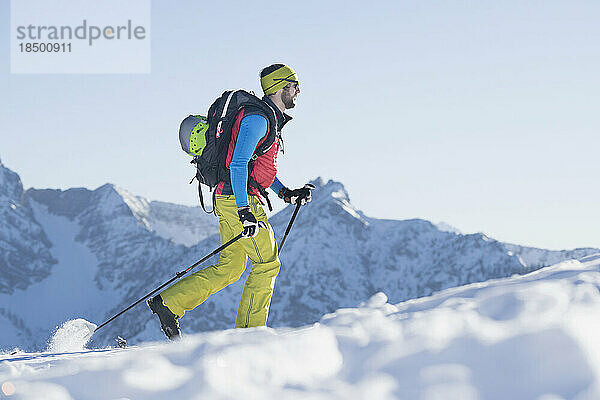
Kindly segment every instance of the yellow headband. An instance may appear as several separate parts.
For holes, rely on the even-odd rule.
[[[262,88],[265,95],[270,95],[276,92],[287,85],[289,83],[298,82],[298,78],[296,72],[290,67],[285,65],[265,76],[260,79]]]

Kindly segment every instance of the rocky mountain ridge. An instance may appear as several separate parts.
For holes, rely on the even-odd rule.
[[[43,347],[53,328],[65,320],[80,317],[99,323],[119,311],[217,247],[219,242],[217,221],[198,208],[149,201],[109,184],[91,190],[79,188],[64,191],[30,189],[24,192],[17,174],[0,165],[0,216],[2,223],[0,237],[0,323],[11,327],[0,334],[0,348],[15,346],[31,349]],[[323,314],[342,307],[353,307],[379,291],[385,291],[393,302],[424,296],[449,287],[522,273],[566,259],[579,258],[599,250],[586,249],[558,252],[501,243],[482,234],[465,235],[439,228],[425,220],[383,220],[369,217],[353,207],[342,183],[317,179],[313,202],[301,210],[281,256],[282,268],[276,284],[269,322],[270,326],[296,326],[314,322]],[[232,327],[248,268],[241,280],[211,297],[207,302],[187,314],[180,322],[185,333]],[[132,342],[162,338],[158,323],[144,305],[140,305],[96,334],[93,342],[98,345],[110,344],[116,335],[125,336]],[[269,218],[279,240],[294,208],[288,207]],[[193,244],[193,236],[202,239]]]

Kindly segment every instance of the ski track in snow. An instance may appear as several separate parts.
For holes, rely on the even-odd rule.
[[[342,309],[324,316],[319,323],[301,328],[227,330],[186,336],[177,343],[157,342],[126,349],[99,349],[60,353],[22,353],[0,355],[0,382],[2,389],[20,399],[207,399],[281,399],[285,398],[336,399],[423,399],[427,400],[524,399],[549,400],[566,399],[583,400],[600,398],[600,342],[596,339],[600,328],[600,255],[547,267],[527,275],[488,281],[445,290],[432,296],[391,305],[383,293],[376,294],[358,308]]]

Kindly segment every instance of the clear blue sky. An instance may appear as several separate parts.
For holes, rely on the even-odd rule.
[[[0,157],[5,165],[19,173],[26,187],[46,188],[96,187],[109,181],[147,198],[185,204],[197,204],[195,189],[187,184],[193,172],[178,144],[177,129],[180,120],[191,112],[202,112],[223,89],[242,87],[258,91],[258,70],[278,60],[293,65],[300,77],[302,89],[292,123],[285,129],[286,154],[280,157],[280,178],[292,187],[318,176],[343,181],[354,204],[369,216],[396,219],[419,218],[449,223],[466,232],[480,231],[500,240],[555,249],[600,245],[600,111],[600,3],[596,1],[511,1],[263,2],[152,1],[152,73],[145,75],[10,75],[8,0],[0,0],[1,33],[0,38]]]

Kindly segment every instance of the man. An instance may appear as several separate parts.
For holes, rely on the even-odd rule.
[[[286,202],[292,204],[304,204],[311,201],[311,193],[308,187],[290,190],[277,179],[277,155],[282,144],[279,133],[291,117],[283,112],[294,107],[300,90],[297,76],[292,68],[283,64],[274,64],[261,70],[260,79],[264,95],[262,99],[273,111],[273,115],[267,115],[263,109],[256,107],[246,107],[239,111],[231,132],[231,139],[225,164],[230,170],[230,179],[219,183],[215,190],[215,209],[220,225],[221,244],[225,243],[242,232],[243,237],[222,251],[218,264],[208,267],[181,280],[147,302],[153,313],[158,315],[163,331],[170,340],[180,337],[178,321],[185,313],[202,303],[211,295],[239,279],[245,268],[249,256],[253,265],[244,289],[238,310],[235,324],[236,328],[266,326],[267,318],[275,281],[280,268],[280,262],[272,228],[263,209],[260,192],[269,187]],[[265,140],[273,128],[277,134],[271,147],[262,156],[254,157],[255,150]]]

